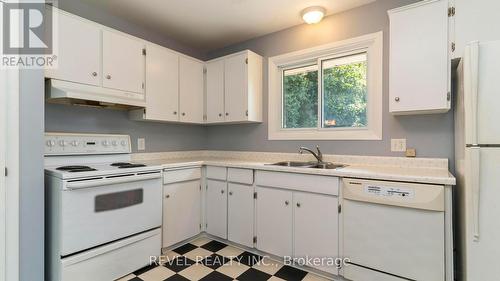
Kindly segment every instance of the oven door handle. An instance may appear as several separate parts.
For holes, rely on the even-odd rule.
[[[141,174],[134,175],[119,177],[107,178],[91,179],[82,181],[74,182],[67,182],[64,189],[70,191],[79,189],[96,187],[101,186],[116,184],[133,182],[142,181],[161,178],[161,172],[155,172],[157,173]]]

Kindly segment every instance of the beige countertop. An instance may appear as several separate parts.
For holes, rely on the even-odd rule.
[[[298,173],[320,175],[357,178],[368,179],[398,181],[424,183],[446,185],[455,185],[456,181],[453,175],[446,169],[439,167],[421,167],[401,166],[379,165],[372,164],[368,165],[356,164],[350,164],[346,167],[338,169],[322,169],[273,166],[268,164],[274,162],[265,162],[249,160],[242,160],[231,158],[203,157],[190,157],[186,158],[171,158],[148,160],[145,159],[140,161],[149,165],[158,165],[165,169],[169,169],[182,167],[208,165],[229,167],[282,172]]]

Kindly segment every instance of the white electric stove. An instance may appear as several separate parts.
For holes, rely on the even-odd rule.
[[[144,164],[131,162],[130,136],[124,135],[72,134],[62,133],[46,133],[45,158],[46,248],[46,280],[55,281],[82,281],[86,280],[105,281],[114,280],[149,264],[151,256],[159,256],[161,249],[162,172],[160,166],[148,166]]]

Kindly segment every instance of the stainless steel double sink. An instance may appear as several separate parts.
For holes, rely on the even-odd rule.
[[[310,162],[288,161],[281,161],[283,162],[272,163],[274,164],[269,164],[267,165],[280,166],[288,167],[303,168],[307,168],[326,169],[338,169],[346,167],[348,165],[337,164],[329,162],[318,162],[314,161]]]

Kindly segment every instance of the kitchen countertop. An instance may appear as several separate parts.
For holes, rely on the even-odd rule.
[[[142,160],[143,163],[150,165],[160,165],[165,169],[194,166],[208,165],[271,171],[333,176],[381,180],[385,180],[447,185],[455,185],[456,181],[453,175],[447,169],[436,167],[411,167],[383,165],[372,165],[350,164],[346,167],[338,169],[322,169],[306,168],[288,167],[267,165],[274,162],[263,162],[247,160],[242,160],[230,158],[202,157],[190,157],[186,158],[171,158],[148,160]]]

